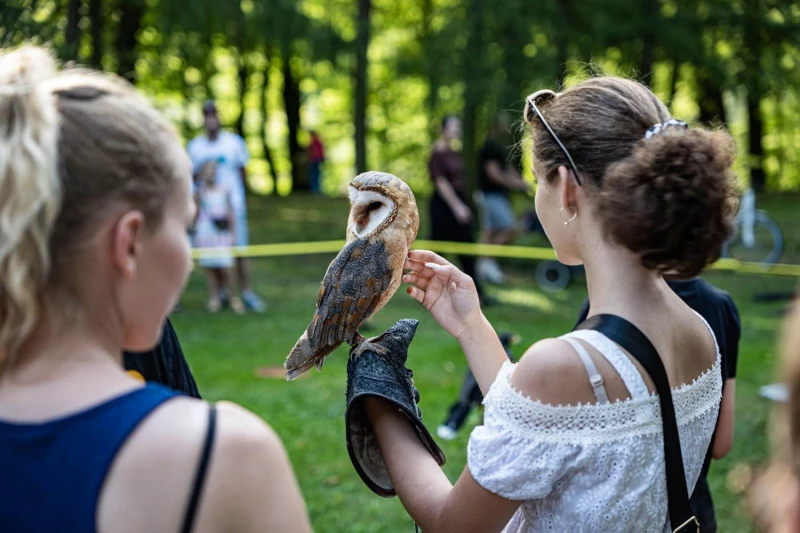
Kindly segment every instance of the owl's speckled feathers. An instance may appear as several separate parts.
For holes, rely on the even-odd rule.
[[[393,175],[380,172],[367,172],[356,177],[349,186],[351,209],[348,221],[346,244],[329,266],[321,286],[313,319],[287,358],[284,366],[288,380],[294,379],[313,366],[321,368],[325,357],[344,342],[357,347],[356,354],[367,348],[376,349],[357,332],[358,328],[388,302],[401,284],[404,263],[411,245],[416,238],[419,224],[418,210],[414,196],[407,184]]]

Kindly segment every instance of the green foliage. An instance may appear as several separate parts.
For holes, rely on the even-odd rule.
[[[728,126],[739,142],[742,181],[764,169],[768,189],[800,189],[797,145],[800,138],[800,2],[781,0],[574,0],[507,0],[497,5],[484,0],[372,0],[365,130],[368,166],[400,174],[422,193],[430,189],[425,164],[442,115],[465,112],[465,154],[473,153],[497,109],[519,114],[526,95],[537,88],[567,86],[597,70],[645,79],[682,119]],[[324,171],[326,192],[338,194],[354,174],[354,89],[357,0],[256,0],[179,2],[174,0],[9,0],[0,4],[0,45],[15,45],[27,40],[49,44],[63,58],[91,64],[97,48],[101,67],[116,72],[132,56],[136,83],[173,119],[186,139],[197,134],[201,125],[200,104],[205,98],[216,97],[225,126],[242,129],[254,156],[250,170],[252,187],[263,193],[288,193],[302,174],[302,150],[310,127],[320,131],[329,155]],[[283,77],[289,71],[300,92],[299,102],[286,98]],[[132,44],[119,37],[123,29],[136,37]]]

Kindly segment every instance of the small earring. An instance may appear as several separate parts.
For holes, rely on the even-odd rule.
[[[564,220],[563,216],[561,217],[564,222],[565,225],[567,225],[572,221],[578,216],[578,212],[576,208],[575,207],[575,211],[574,215],[570,218],[566,220]],[[559,213],[565,212],[565,208],[561,206]]]

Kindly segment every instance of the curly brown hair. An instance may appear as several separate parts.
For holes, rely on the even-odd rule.
[[[722,130],[712,131],[699,128],[668,127],[648,140],[644,135],[654,124],[667,122],[671,117],[665,105],[646,86],[631,80],[615,77],[596,77],[578,84],[541,105],[540,111],[573,158],[585,187],[592,189],[597,213],[602,222],[606,237],[638,254],[644,267],[664,273],[668,271],[679,277],[693,277],[719,258],[723,244],[731,234],[733,218],[738,204],[736,178],[732,168],[735,157],[735,145],[731,136]],[[568,159],[539,119],[531,119],[535,158],[545,170],[545,179],[554,180],[559,166],[568,166]]]

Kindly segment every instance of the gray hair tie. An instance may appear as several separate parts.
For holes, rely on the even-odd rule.
[[[688,125],[686,122],[673,118],[663,123],[658,123],[653,126],[647,130],[644,137],[646,140],[658,134],[671,127],[680,127],[688,130]]]

